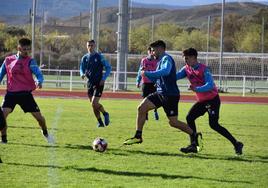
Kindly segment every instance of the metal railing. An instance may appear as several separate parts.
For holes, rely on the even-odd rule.
[[[257,76],[237,75],[213,75],[214,80],[217,86],[219,81],[219,77],[221,76],[223,81],[221,88],[223,92],[227,92],[242,93],[243,97],[247,93],[268,92],[268,77]],[[86,88],[86,80],[81,80],[78,70],[58,70],[42,69],[45,79],[44,87],[51,88],[59,88],[68,89],[71,91],[77,89],[82,89]],[[136,80],[137,72],[120,72],[112,71],[110,76],[107,79],[105,85],[105,90],[109,90],[115,92],[117,84],[124,84],[127,91],[138,91],[141,89],[136,88]],[[182,79],[177,82],[179,87],[182,92],[187,92],[188,90],[189,83],[187,79]],[[126,74],[126,81],[116,83],[116,77],[120,74]]]

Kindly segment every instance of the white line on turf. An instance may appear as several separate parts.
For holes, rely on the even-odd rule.
[[[58,184],[57,169],[52,167],[57,166],[56,157],[56,148],[54,147],[49,147],[48,150],[48,166],[50,167],[48,170],[48,183],[49,187],[53,187]],[[56,134],[55,134],[57,129],[59,120],[61,116],[63,110],[62,106],[58,106],[55,114],[54,119],[52,123],[50,133],[54,138],[54,143],[56,143]]]

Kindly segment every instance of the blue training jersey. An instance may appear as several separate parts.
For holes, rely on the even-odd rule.
[[[81,76],[84,75],[88,78],[88,82],[92,84],[97,84],[102,80],[104,80],[105,81],[110,74],[111,70],[111,66],[105,59],[101,54],[96,52],[97,53],[91,54],[88,53],[83,56],[80,63],[80,74]],[[105,68],[105,72],[103,75],[103,68]]]
[[[169,55],[166,52],[160,59],[158,63],[158,65],[156,71],[145,71],[145,76],[146,76],[151,80],[157,84],[157,92],[167,96],[176,96],[180,94],[176,81],[176,68],[174,59]]]

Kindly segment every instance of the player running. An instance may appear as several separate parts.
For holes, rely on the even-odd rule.
[[[197,145],[197,139],[198,135],[185,123],[178,120],[178,106],[180,95],[178,87],[176,83],[176,71],[175,62],[172,57],[165,52],[166,44],[162,40],[158,40],[151,44],[152,51],[154,56],[159,59],[159,62],[156,71],[141,71],[141,75],[144,75],[157,84],[157,91],[145,97],[138,107],[138,110],[136,124],[136,132],[133,138],[128,139],[123,143],[126,145],[138,144],[143,142],[142,135],[143,125],[144,127],[147,112],[156,108],[163,107],[169,121],[170,126],[180,130],[190,135],[193,139],[193,143]],[[196,153],[198,149],[194,148],[191,152]]]
[[[95,49],[96,45],[94,40],[91,40],[87,41],[87,47],[88,53],[83,56],[81,60],[80,67],[80,75],[83,80],[85,77],[88,79],[87,84],[88,93],[88,97],[92,106],[95,116],[96,117],[98,122],[97,125],[99,127],[104,127],[104,125],[108,126],[110,122],[109,113],[105,111],[103,105],[99,103],[104,87],[104,85],[105,81],[110,74],[111,70],[111,67],[109,63],[105,59],[102,54],[99,53],[95,51]],[[104,118],[104,123],[103,123],[102,119],[100,115],[100,111],[103,114]],[[105,74],[103,74],[103,68],[105,68]]]
[[[197,60],[198,53],[194,48],[190,48],[183,51],[183,55],[186,65],[176,73],[177,80],[187,77],[191,84],[189,89],[196,93],[197,102],[193,105],[188,114],[186,118],[188,124],[195,133],[196,129],[195,121],[198,117],[203,116],[207,111],[209,116],[209,124],[211,128],[229,140],[233,144],[236,154],[240,155],[242,154],[243,144],[235,139],[229,131],[218,123],[219,117],[220,106],[221,102],[219,97],[217,88],[214,83],[212,76],[206,65],[199,63]],[[190,139],[191,144],[187,147],[181,149],[182,152],[187,153],[191,152],[196,146],[194,140]]]

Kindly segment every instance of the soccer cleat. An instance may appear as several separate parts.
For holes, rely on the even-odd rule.
[[[3,163],[1,159],[0,157],[0,163]]]
[[[104,117],[104,122],[106,126],[108,126],[110,122],[109,113],[107,112],[103,115]]]
[[[237,142],[234,149],[235,149],[236,154],[238,155],[242,155],[242,151],[243,147],[244,146],[242,142]]]
[[[54,144],[54,139],[52,135],[50,134],[48,134],[47,130],[41,130],[42,133],[45,138],[49,144]]]
[[[197,153],[198,151],[198,149],[196,145],[192,144],[184,148],[181,148],[180,151],[184,153]]]
[[[8,140],[7,142],[7,135],[2,135],[1,138],[2,139],[1,142],[3,144],[7,144]]]
[[[123,144],[126,145],[128,145],[139,144],[143,142],[142,138],[138,138],[132,137],[134,138],[130,138],[126,140],[125,140]]]
[[[101,122],[100,124],[98,121],[97,126],[98,128],[103,127],[105,127],[103,123]]]
[[[159,116],[157,111],[155,111],[154,114],[155,120],[159,120]]]
[[[46,139],[49,144],[54,144],[54,139],[52,135],[48,134],[49,135],[45,136]]]

